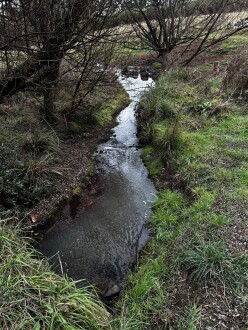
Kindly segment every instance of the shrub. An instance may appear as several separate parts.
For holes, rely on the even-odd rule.
[[[237,97],[241,96],[242,97],[248,98],[248,49],[246,46],[242,51],[235,55],[230,62],[227,68],[227,73],[225,78],[223,81],[223,88],[234,96]]]

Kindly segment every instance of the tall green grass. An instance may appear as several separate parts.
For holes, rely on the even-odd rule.
[[[93,330],[109,328],[109,314],[98,298],[96,293],[92,287],[87,287],[77,288],[79,284],[66,277],[61,277],[53,273],[50,269],[47,261],[38,254],[27,242],[27,238],[22,238],[20,232],[15,228],[1,225],[0,232],[0,328],[4,330],[10,329],[13,330],[33,329],[52,330],[71,330],[86,329]]]

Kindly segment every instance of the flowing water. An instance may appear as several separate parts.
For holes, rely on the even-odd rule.
[[[148,235],[145,225],[151,214],[151,204],[155,197],[156,189],[148,177],[148,173],[140,157],[141,150],[138,148],[137,125],[135,114],[135,108],[142,92],[153,83],[152,79],[142,80],[139,74],[138,78],[125,77],[120,74],[119,80],[130,96],[131,104],[121,112],[117,119],[119,124],[113,130],[113,134],[109,141],[99,146],[95,156],[95,162],[101,189],[95,196],[94,201],[86,207],[80,207],[80,202],[73,214],[62,217],[52,229],[48,231],[40,245],[40,249],[46,256],[51,257],[51,261],[56,265],[57,269],[62,270],[75,279],[86,279],[90,282],[97,283],[103,278],[111,279],[114,283],[121,281],[130,270],[131,265],[136,260],[138,252],[146,242]]]

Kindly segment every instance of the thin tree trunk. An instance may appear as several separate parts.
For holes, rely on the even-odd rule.
[[[165,70],[167,70],[171,67],[172,63],[172,59],[171,54],[169,51],[165,50],[160,50],[159,52],[159,56],[161,59],[162,68]]]
[[[56,97],[56,93],[55,88],[46,88],[44,92],[44,111],[43,116],[46,121],[50,123],[54,123],[56,120],[56,103],[55,105]]]
[[[44,84],[44,91],[43,95],[44,99],[44,111],[43,116],[46,121],[50,123],[54,123],[57,119],[56,114],[56,106],[57,90],[59,75],[59,69],[61,61],[62,60],[58,60],[51,65],[51,70],[47,77],[46,81]]]

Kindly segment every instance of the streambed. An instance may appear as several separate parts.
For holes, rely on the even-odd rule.
[[[96,186],[101,187],[93,194],[94,198],[86,203],[79,200],[71,213],[67,209],[56,224],[44,236],[40,244],[40,249],[42,253],[49,257],[58,272],[66,273],[74,279],[85,279],[91,283],[97,284],[111,280],[112,283],[119,283],[130,271],[130,267],[135,261],[140,250],[144,245],[148,237],[148,232],[145,226],[151,214],[151,204],[155,198],[156,190],[140,157],[141,150],[138,148],[137,125],[135,114],[135,108],[142,92],[153,83],[152,79],[147,77],[143,81],[139,73],[138,77],[129,77],[119,74],[119,80],[130,96],[131,102],[118,116],[118,125],[113,129],[113,133],[109,141],[99,146],[95,155],[95,163],[98,177]]]

